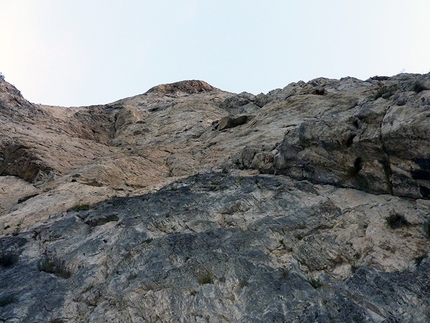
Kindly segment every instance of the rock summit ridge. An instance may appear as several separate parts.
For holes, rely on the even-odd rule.
[[[145,93],[150,93],[155,92],[161,94],[173,94],[179,92],[190,94],[213,91],[218,89],[203,81],[199,80],[186,80],[168,84],[162,84],[151,88]]]

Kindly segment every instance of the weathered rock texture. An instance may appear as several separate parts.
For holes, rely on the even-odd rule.
[[[0,322],[403,322],[430,322],[430,263],[428,259],[430,228],[430,75],[401,74],[393,77],[375,77],[366,81],[350,78],[335,80],[320,78],[306,83],[300,82],[260,95],[227,93],[201,81],[187,81],[157,86],[143,94],[106,105],[70,108],[36,105],[25,100],[16,88],[0,78]]]

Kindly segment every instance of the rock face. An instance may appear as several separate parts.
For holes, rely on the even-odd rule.
[[[157,86],[142,94],[106,105],[68,108],[38,105],[27,102],[16,88],[0,78],[0,322],[390,322],[428,322],[430,318],[430,262],[428,258],[430,231],[430,75],[401,74],[393,77],[375,77],[365,81],[352,78],[333,80],[321,78],[306,83],[298,82],[265,94],[228,93],[201,81],[187,81]]]

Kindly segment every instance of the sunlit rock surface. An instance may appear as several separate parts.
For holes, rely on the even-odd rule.
[[[352,78],[337,80],[321,78],[308,82],[298,82],[265,94],[228,93],[201,81],[187,81],[156,86],[146,93],[105,105],[85,107],[60,107],[37,105],[26,101],[15,87],[0,79],[0,321],[9,322],[424,322],[430,321],[430,262],[428,258],[430,230],[430,75],[401,74],[393,77],[374,77],[364,81]]]

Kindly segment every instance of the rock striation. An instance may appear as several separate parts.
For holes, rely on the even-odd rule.
[[[428,322],[430,318],[430,145],[430,75],[400,74],[392,77],[374,77],[364,81],[349,77],[338,80],[319,78],[306,83],[301,81],[265,94],[228,93],[201,81],[185,81],[157,86],[142,94],[105,105],[67,108],[29,103],[14,86],[0,78],[0,322],[395,322]]]

